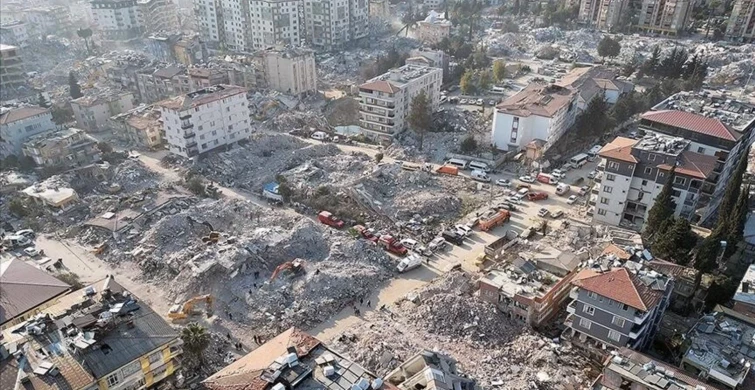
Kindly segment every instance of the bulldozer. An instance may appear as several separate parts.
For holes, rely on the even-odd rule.
[[[287,270],[291,271],[292,276],[296,276],[304,271],[304,261],[300,259],[295,259],[295,260],[283,263],[276,267],[270,279],[271,282],[276,279],[276,278],[282,271]]]
[[[207,236],[201,236],[201,241],[208,245],[215,244],[219,241],[220,237],[220,233],[214,230],[213,226],[209,222],[205,221],[198,221],[191,217],[192,216],[187,216],[186,218],[192,228],[197,224],[201,224],[205,226],[210,230]]]
[[[168,316],[171,320],[176,321],[187,319],[189,317],[197,314],[194,309],[197,303],[204,303],[205,307],[205,313],[209,318],[212,314],[212,309],[214,298],[209,294],[205,295],[193,297],[189,299],[182,304],[178,304],[171,307],[169,311]]]

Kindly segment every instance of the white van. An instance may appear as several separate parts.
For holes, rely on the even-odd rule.
[[[482,171],[488,173],[492,170],[491,169],[487,163],[477,161],[473,161],[469,163],[469,167],[470,169]]]
[[[323,141],[327,139],[328,137],[327,133],[320,131],[315,131],[311,136],[312,139],[319,140]]]
[[[561,184],[558,184],[555,191],[557,195],[563,195],[569,192],[570,190],[570,186],[563,183],[559,183]]]
[[[602,148],[602,146],[600,145],[595,145],[589,150],[587,154],[588,156],[588,161],[593,162],[591,161],[595,161],[598,156],[598,154]]]
[[[468,168],[468,164],[470,164],[465,160],[452,158],[447,161],[446,164],[455,166],[458,168],[463,170]]]
[[[471,178],[478,181],[485,182],[490,182],[491,178],[484,172],[480,170],[473,170],[471,173]]]
[[[581,153],[571,158],[569,164],[575,169],[580,168],[585,165],[588,160],[588,155],[584,153]]]

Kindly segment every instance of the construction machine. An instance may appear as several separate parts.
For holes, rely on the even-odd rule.
[[[209,222],[205,221],[198,221],[191,217],[192,216],[187,216],[186,218],[192,228],[197,224],[201,224],[205,226],[209,229],[209,234],[200,238],[204,243],[208,245],[215,244],[219,241],[220,237],[220,233],[214,230],[213,226]]]
[[[190,298],[182,304],[173,305],[168,313],[168,317],[173,320],[182,320],[197,314],[194,309],[198,303],[204,303],[205,309],[205,313],[209,318],[212,314],[212,309],[214,298],[209,294],[205,295]]]
[[[303,260],[299,259],[295,259],[295,260],[283,263],[276,267],[270,279],[271,282],[276,279],[276,278],[281,271],[288,270],[292,271],[292,275],[297,275],[304,270],[304,264]]]

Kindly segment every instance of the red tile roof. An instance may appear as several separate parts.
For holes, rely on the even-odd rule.
[[[680,164],[675,167],[675,173],[690,176],[705,180],[713,171],[717,164],[717,157],[688,151],[680,153]],[[657,167],[662,170],[669,171],[671,170],[671,166],[667,164],[661,164]]]
[[[622,267],[603,273],[594,274],[596,271],[588,270],[583,270],[577,275],[572,283],[576,286],[627,305],[639,310],[647,311],[654,306],[661,300],[663,293],[647,286],[636,276],[630,273],[627,269]],[[587,271],[592,274],[579,275]]]
[[[379,80],[377,81],[370,82],[360,85],[360,89],[365,89],[374,91],[378,91],[392,94],[401,90],[399,88],[392,84],[388,81],[384,80]]]
[[[602,255],[607,255],[611,254],[615,255],[618,259],[625,260],[626,260],[630,259],[631,255],[621,248],[616,245],[612,243],[607,246],[604,249],[601,254]]]
[[[554,85],[548,85],[537,83],[531,83],[521,91],[505,100],[496,106],[498,112],[517,116],[526,117],[531,115],[535,115],[552,118],[561,108],[570,104],[576,95],[576,91],[570,88]]]
[[[632,147],[638,143],[638,140],[622,137],[616,137],[613,141],[607,144],[597,153],[602,157],[620,160],[633,163],[637,163],[638,161],[631,153]]]
[[[662,110],[660,111],[653,111],[647,112],[640,118],[667,125],[681,128],[722,139],[734,141],[739,137],[718,119],[710,118],[694,113],[676,110]]]
[[[31,117],[49,112],[50,110],[45,108],[37,107],[23,107],[21,108],[14,108],[0,115],[0,124],[7,124],[11,123]]]

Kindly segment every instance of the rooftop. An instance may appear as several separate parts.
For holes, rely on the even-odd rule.
[[[69,290],[70,286],[47,273],[19,259],[12,258],[0,261],[0,325],[60,295]]]
[[[570,88],[553,85],[547,85],[539,83],[531,83],[521,91],[505,100],[496,107],[498,112],[513,115],[525,117],[533,115],[548,117],[554,116],[558,111],[571,103],[577,92]]]
[[[755,306],[755,265],[750,265],[747,271],[743,277],[735,294],[733,298],[735,302],[739,302]]]
[[[346,390],[390,389],[394,388],[360,366],[323,345],[319,340],[296,328],[290,328],[203,381],[204,386],[211,390],[263,390],[272,385],[272,389],[279,390],[286,388]],[[287,382],[290,386],[283,386]]]
[[[178,333],[159,315],[148,306],[140,303],[138,299],[120,285],[111,276],[64,296],[56,303],[25,323],[4,331],[2,340],[5,348],[10,352],[21,351],[22,359],[27,357],[30,367],[15,367],[24,370],[30,378],[38,377],[43,384],[36,390],[57,388],[50,384],[49,377],[55,369],[78,372],[77,376],[88,375],[96,379],[100,379],[123,366],[178,339]],[[69,389],[85,387],[72,385]]]
[[[583,289],[625,304],[639,310],[646,312],[656,305],[663,297],[668,279],[654,271],[638,271],[637,275],[631,273],[627,267],[620,267],[604,272],[592,269],[582,269],[572,282],[576,286]]]
[[[106,104],[119,100],[124,97],[134,95],[130,92],[119,91],[113,90],[101,90],[86,96],[83,96],[77,99],[72,100],[71,103],[75,103],[81,106],[87,107],[91,107],[95,105]]]
[[[471,390],[475,388],[475,381],[461,376],[457,369],[457,362],[450,357],[433,351],[425,350],[408,359],[384,377],[388,384],[397,386],[400,390],[413,390],[422,389],[433,390],[437,389],[442,390]]]
[[[616,137],[614,140],[604,146],[598,153],[601,157],[619,160],[632,163],[637,163],[638,161],[631,153],[632,148],[639,142],[638,140],[622,137]]]
[[[713,172],[717,165],[718,157],[688,151],[684,151],[679,156],[676,163],[675,170],[676,173],[697,178],[703,180],[709,177]],[[661,164],[657,167],[663,170],[671,170],[672,166],[665,164]]]
[[[585,101],[589,101],[597,93],[603,90],[615,90],[621,93],[626,93],[632,91],[634,87],[633,84],[627,81],[617,79],[617,73],[602,66],[595,66],[591,67],[582,67],[574,68],[554,84],[563,87],[570,87],[578,91]]]
[[[399,91],[402,87],[416,79],[435,71],[441,72],[440,68],[429,67],[409,64],[397,68],[394,68],[383,74],[372,79],[365,83],[360,85],[360,89],[364,89],[378,91],[388,93],[394,93]]]
[[[18,49],[18,47],[11,45],[4,44],[0,44],[0,51],[2,51]]]
[[[663,153],[676,156],[688,148],[691,141],[684,138],[671,136],[655,132],[647,131],[643,137],[637,141],[633,148],[646,151],[658,153]]]
[[[49,113],[50,109],[34,106],[29,107],[11,108],[4,107],[0,108],[0,125],[8,124],[25,119],[38,115]]]
[[[612,376],[607,371],[618,374],[622,380],[628,380],[633,384],[639,384],[650,390],[702,390],[697,386],[702,386],[702,389],[711,390],[719,390],[720,388],[712,386],[689,375],[677,367],[666,364],[641,353],[627,348],[622,348],[607,359],[604,365],[604,374],[600,382],[606,385],[613,385]],[[595,386],[595,390],[606,389],[603,385]]]
[[[244,94],[248,91],[243,87],[219,84],[183,95],[164,100],[157,103],[155,105],[169,109],[183,111],[236,95],[240,94]]]
[[[65,129],[59,130],[53,132],[40,134],[29,139],[24,145],[27,147],[43,148],[51,144],[64,143],[69,146],[85,142],[95,143],[96,139],[82,130],[75,128],[69,128]]]
[[[752,382],[752,379],[747,379],[752,363],[755,359],[755,320],[746,317],[729,309],[719,305],[712,314],[703,316],[688,334],[691,344],[683,356],[683,360],[706,372],[708,376],[731,387],[754,388],[741,385],[747,381]]]
[[[719,118],[713,118],[690,112],[675,110],[662,110],[660,111],[650,111],[641,115],[641,119],[665,125],[677,127],[688,130],[693,132],[731,141],[735,141],[739,138],[739,134],[728,127]]]
[[[717,91],[705,90],[695,92],[683,91],[669,97],[652,108],[654,111],[671,110],[677,110],[692,113],[701,114],[706,117],[717,120],[731,129],[741,133],[755,122],[755,107],[752,103],[738,100],[731,96]]]

